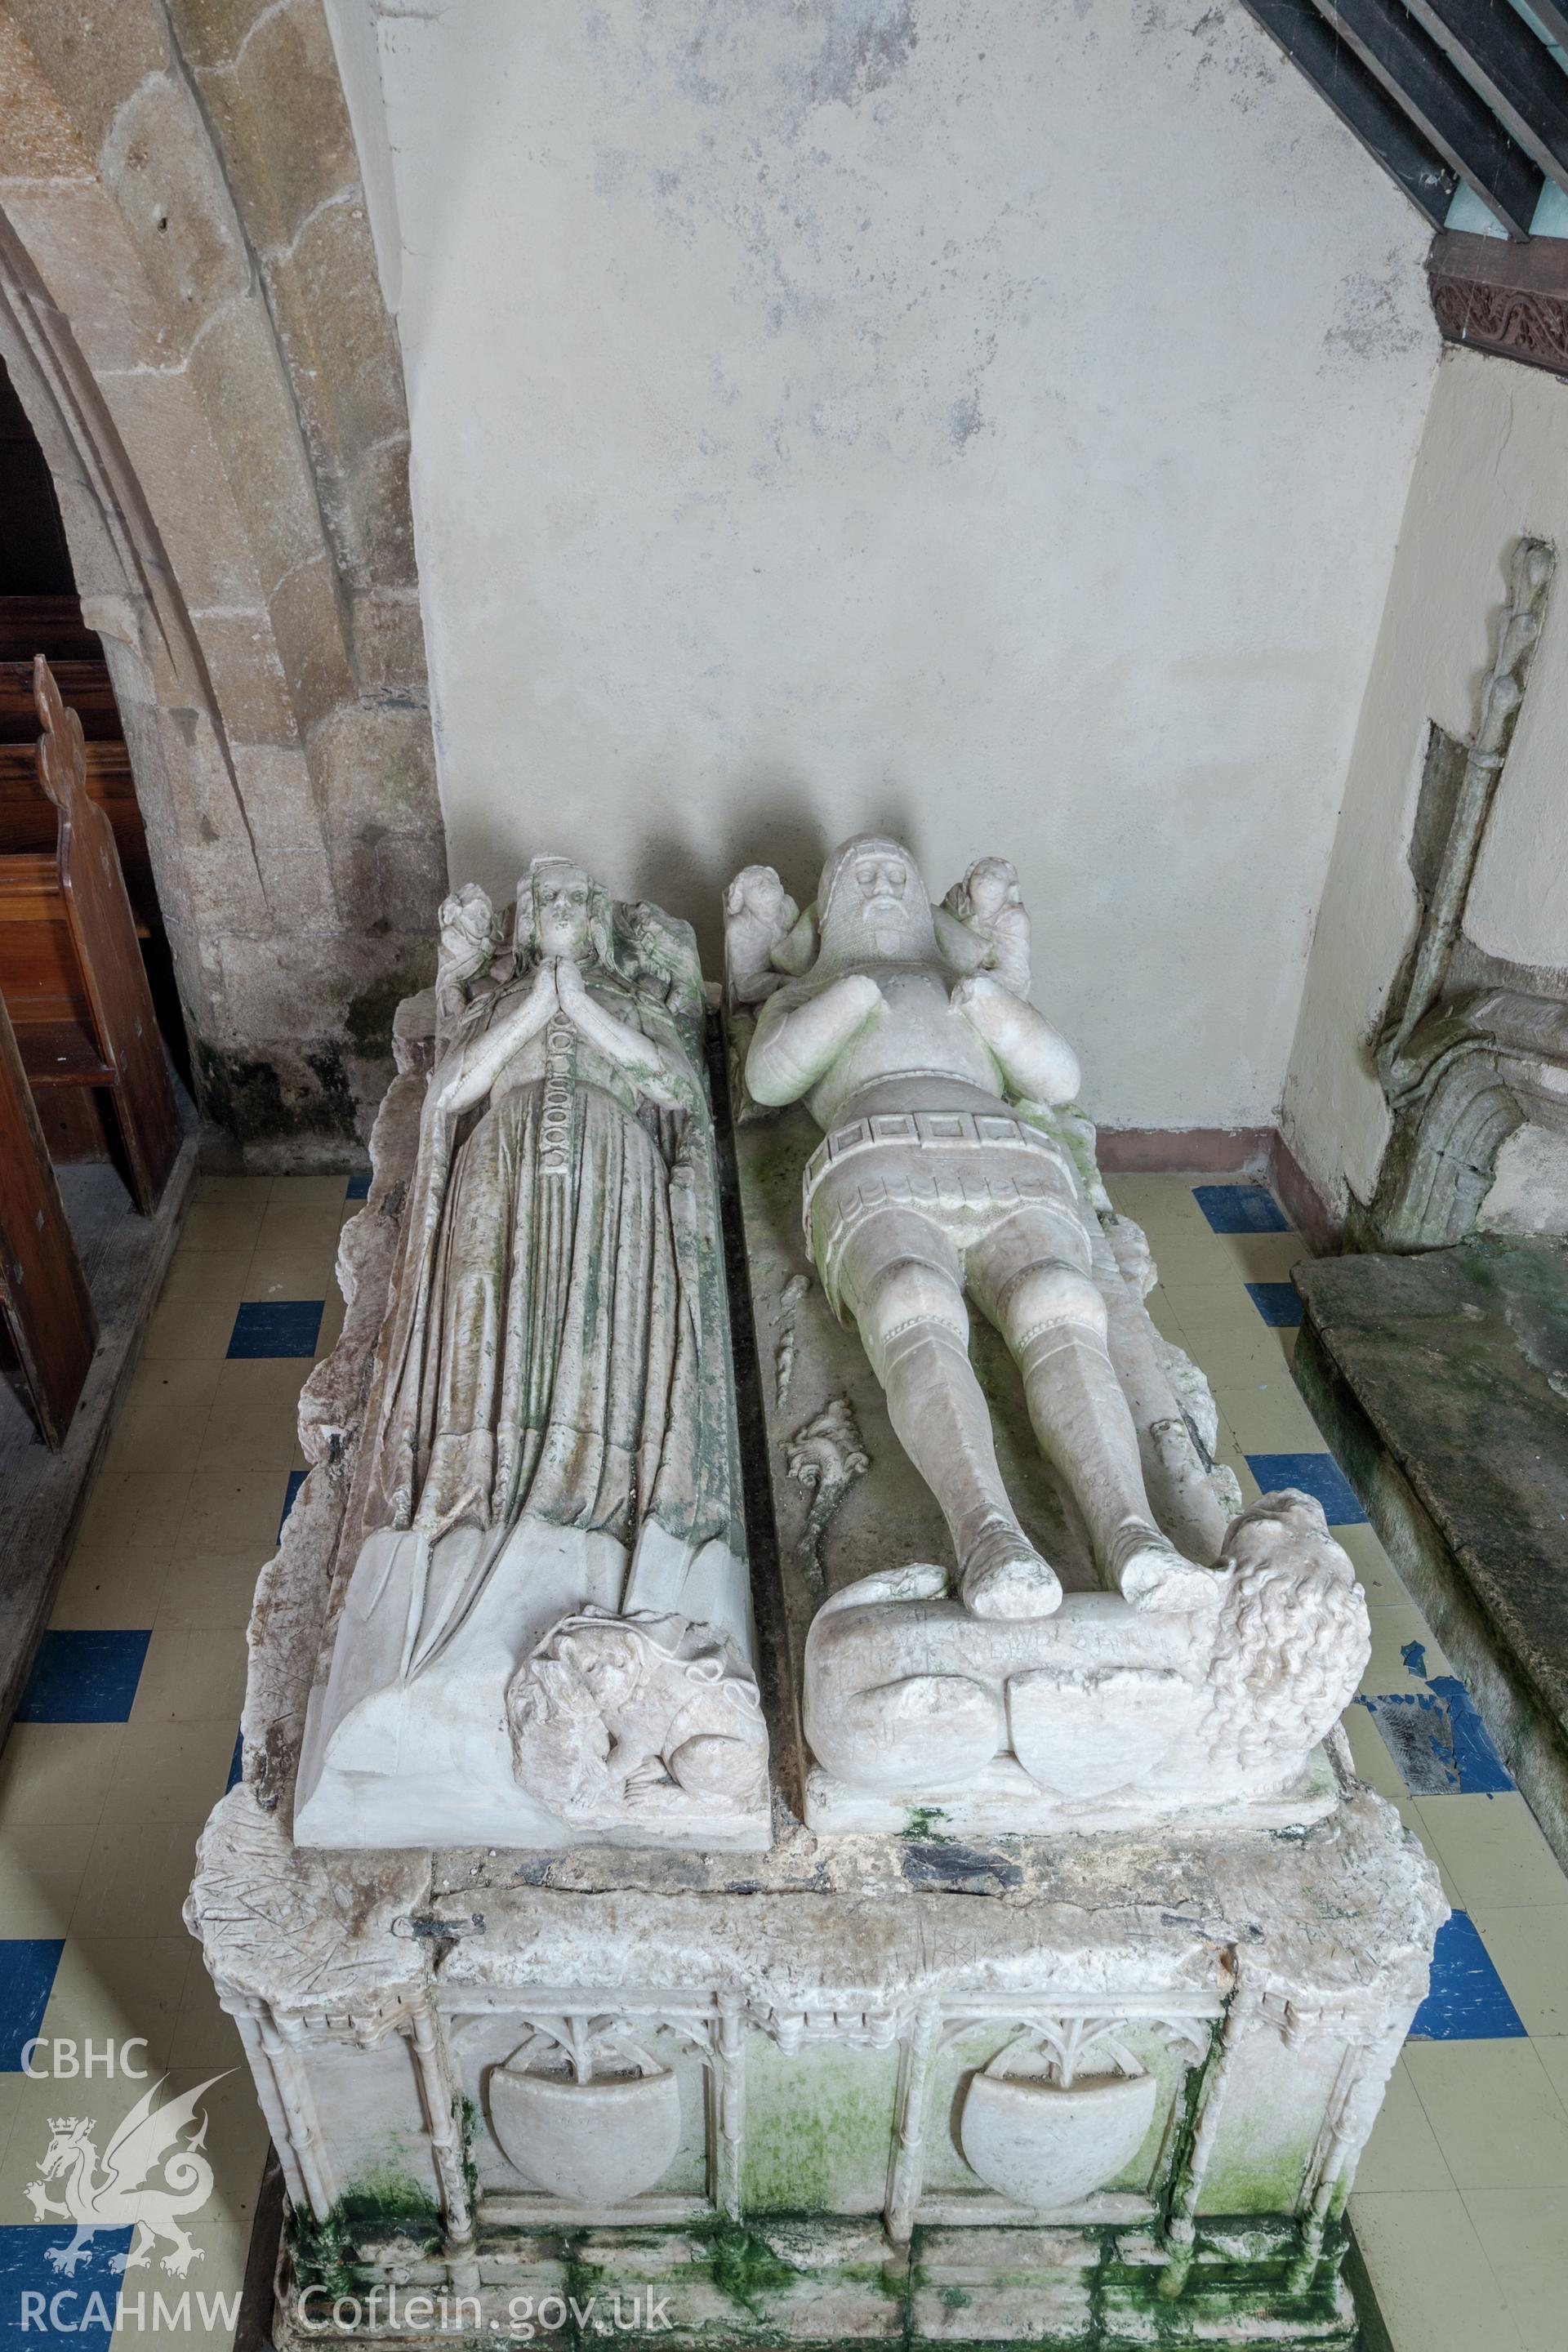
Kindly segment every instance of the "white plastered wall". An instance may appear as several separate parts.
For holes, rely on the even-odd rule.
[[[1258,1124],[1276,1114],[1357,712],[1437,345],[1421,274],[1425,226],[1237,5],[1019,8],[1013,0],[605,0],[584,9],[379,0],[380,63],[402,240],[400,316],[412,415],[415,508],[452,872],[508,894],[520,861],[545,845],[580,854],[620,893],[649,896],[697,921],[714,970],[719,885],[742,862],[770,860],[806,897],[826,848],[869,824],[902,832],[939,890],[987,850],[1015,856],[1036,919],[1037,996],[1081,1047],[1088,1107],[1114,1125]]]
[[[1568,966],[1568,388],[1549,373],[1450,347],[1445,351],[1419,450],[1348,775],[1343,808],[1317,926],[1285,1096],[1284,1131],[1302,1165],[1328,1199],[1342,1208],[1347,1186],[1364,1201],[1373,1192],[1390,1123],[1369,1047],[1418,917],[1407,855],[1431,720],[1467,740],[1475,729],[1479,685],[1495,654],[1511,552],[1523,533],[1556,541],[1560,563],[1522,712],[1495,802],[1467,908],[1464,930],[1486,952],[1527,966]]]

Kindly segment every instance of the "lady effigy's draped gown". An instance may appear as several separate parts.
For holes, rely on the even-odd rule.
[[[371,1840],[394,1841],[393,1794],[418,1767],[418,1792],[396,1801],[430,1811],[436,1836],[504,1834],[479,1784],[499,1775],[551,1788],[553,1811],[605,1800],[607,1754],[634,1777],[651,1708],[684,1749],[687,1778],[728,1759],[700,1744],[739,1710],[746,1740],[762,1734],[745,1668],[750,1622],[711,1118],[702,1075],[700,974],[650,961],[599,894],[593,936],[577,962],[587,998],[619,1052],[647,1040],[660,1100],[563,1006],[496,1072],[482,1102],[447,1110],[442,1074],[479,1066],[539,977],[531,958],[487,994],[446,991],[365,1432],[359,1549],[336,1631],[329,1688],[313,1695],[314,1729],[307,1731],[306,1830],[326,1819],[315,1790],[331,1779]],[[638,1633],[606,1677],[586,1636],[609,1617]],[[596,1706],[582,1770],[568,1772],[554,1750],[584,1744],[580,1717]],[[679,1658],[669,1703],[648,1695]],[[722,1693],[699,1725],[689,1698]],[[627,1656],[637,1658],[636,1705],[626,1695]]]
[[[416,1181],[401,1304],[387,1367],[374,1521],[417,1532],[433,1547],[460,1527],[484,1531],[479,1574],[522,1517],[612,1537],[630,1556],[648,1518],[692,1550],[733,1529],[734,1474],[728,1424],[728,1383],[700,1376],[700,1328],[722,1304],[700,1237],[718,1233],[706,1122],[638,1101],[631,1083],[560,1013],[546,1030],[546,1076],[498,1087],[468,1132],[454,1143],[436,1121]],[[689,1061],[674,1016],[606,972],[593,974],[588,988],[606,1010]],[[474,1597],[472,1574],[461,1593],[430,1594],[408,1660],[416,1672],[452,1633]],[[477,1004],[462,1042],[505,1013],[510,990]]]

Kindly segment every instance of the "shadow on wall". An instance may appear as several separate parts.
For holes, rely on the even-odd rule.
[[[510,898],[531,856],[552,850],[581,856],[621,898],[648,900],[694,926],[707,975],[717,978],[723,967],[721,893],[739,870],[752,864],[772,865],[803,907],[815,899],[822,866],[838,842],[851,833],[880,832],[907,845],[919,864],[922,825],[907,793],[884,785],[868,793],[859,813],[829,830],[820,813],[821,798],[799,774],[763,769],[739,775],[728,795],[731,812],[718,840],[700,838],[695,824],[641,844],[625,868],[567,814],[562,822],[552,814],[524,822],[516,836],[488,829],[472,872],[453,873],[453,884],[494,874],[509,877],[500,898]],[[924,876],[936,896],[957,876]]]

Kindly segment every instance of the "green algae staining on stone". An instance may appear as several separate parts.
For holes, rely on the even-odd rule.
[[[705,2252],[706,2263],[715,2288],[755,2317],[764,2316],[765,2297],[793,2284],[799,2274],[778,2256],[764,2236],[726,2217],[701,2226],[698,2233]]]
[[[320,2221],[307,2212],[290,2209],[288,2225],[289,2244],[297,2282],[301,2287],[316,2284],[335,2294],[361,2293],[373,2276],[362,2257],[366,2248],[403,2239],[421,2256],[438,2249],[443,2238],[442,2216],[433,2200],[405,2175],[390,2167],[347,2189],[328,2215]]]
[[[908,1839],[929,1843],[950,1843],[946,1832],[941,1826],[949,1817],[942,1807],[921,1806],[910,1809],[906,1825],[900,1834]]]
[[[875,2213],[885,2199],[899,2069],[898,2051],[858,2050],[832,2045],[801,2048],[789,2055],[763,2037],[752,2037],[747,2055],[746,2150],[742,2200],[748,2213]]]

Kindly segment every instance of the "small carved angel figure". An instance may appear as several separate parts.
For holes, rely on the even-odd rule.
[[[950,887],[940,910],[961,925],[984,950],[976,959],[969,943],[963,943],[963,968],[991,971],[1013,994],[1026,999],[1030,985],[1030,922],[1022,901],[1016,867],[1005,858],[989,856],[973,862],[962,881]],[[939,936],[950,954],[956,944],[950,925],[939,922]]]
[[[816,948],[816,928],[812,911],[802,914],[795,900],[785,891],[777,872],[768,866],[751,866],[739,872],[724,893],[726,998],[731,1009],[760,1003],[808,965]]]
[[[500,929],[489,897],[478,884],[468,883],[445,899],[439,910],[438,958],[436,993],[438,1045],[444,1046],[454,1034],[475,997],[490,992],[495,984],[489,972],[500,948]]]

